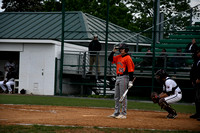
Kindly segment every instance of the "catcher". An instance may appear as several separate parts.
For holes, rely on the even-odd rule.
[[[156,75],[156,80],[161,83],[162,83],[163,87],[163,91],[159,95],[155,92],[152,92],[151,96],[152,100],[155,103],[159,103],[157,104],[162,107],[160,108],[166,110],[169,114],[167,116],[168,119],[174,119],[177,115],[176,110],[172,108],[169,104],[177,102],[181,100],[182,96],[181,90],[175,81],[169,77],[168,78],[168,74],[163,70],[161,69],[157,71],[155,75]]]

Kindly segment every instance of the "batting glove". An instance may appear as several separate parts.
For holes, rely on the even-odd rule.
[[[128,88],[131,88],[133,85],[133,81],[129,81]]]

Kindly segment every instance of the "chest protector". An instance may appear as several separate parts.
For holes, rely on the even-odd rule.
[[[165,88],[165,90],[162,92],[165,92],[168,96],[174,94],[176,89],[178,88],[178,85],[176,85],[176,86],[172,88],[172,91],[168,92],[166,90],[166,81],[170,79],[172,80],[177,84],[176,81],[170,78],[166,79],[164,84]]]

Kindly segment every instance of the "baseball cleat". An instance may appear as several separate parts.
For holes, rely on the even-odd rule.
[[[119,119],[126,119],[126,116],[124,115],[120,115],[122,114],[118,115],[118,116],[114,118]]]
[[[167,117],[169,119],[175,119],[177,117],[177,113],[173,113],[175,114],[168,114]]]
[[[92,72],[88,72],[85,74],[92,74]]]
[[[115,118],[119,115],[112,114],[112,115],[107,116],[109,117]]]
[[[200,115],[196,114],[194,114],[190,116],[190,118],[194,118],[195,119],[199,117],[200,117]]]

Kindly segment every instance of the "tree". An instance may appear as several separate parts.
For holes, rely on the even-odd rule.
[[[41,11],[45,11],[48,12],[51,11],[61,11],[62,9],[62,5],[61,1],[55,0],[43,0],[44,2],[44,8],[42,9],[45,9]]]
[[[87,13],[100,18],[106,20],[107,12],[107,0],[66,0],[65,10],[68,11],[81,11],[85,13]],[[109,13],[109,21],[115,24],[123,27],[128,29],[132,24],[132,16],[129,9],[128,8],[125,4],[124,0],[110,0]]]
[[[42,11],[44,6],[43,1],[41,0],[3,0],[2,3],[3,3],[2,8],[3,9],[5,9],[5,12],[33,12]]]
[[[153,22],[154,10],[153,6],[155,1],[151,0],[110,0],[109,21],[115,24],[123,27],[135,32],[140,32],[145,30],[152,26]],[[85,13],[87,13],[103,19],[105,20],[106,19],[107,11],[107,0],[66,0],[66,6],[65,10],[68,11],[82,11]],[[178,14],[178,13],[189,9],[190,7],[189,2],[191,1],[187,0],[161,0],[160,3],[160,12],[163,12],[166,20],[173,17]],[[176,31],[182,29],[186,26],[190,24],[188,20],[189,18],[186,14],[190,14],[188,12],[185,14],[180,15],[175,19],[176,22],[174,27],[172,25],[172,20],[166,22],[165,25],[165,30],[172,30],[175,26]],[[151,33],[151,29],[149,32]]]
[[[130,30],[137,31],[142,31],[152,26],[153,20],[153,0],[128,0],[127,4],[130,4],[130,8],[131,12],[133,15],[133,19],[134,27]],[[173,16],[177,15],[180,12],[188,10],[190,7],[189,2],[191,1],[187,0],[161,0],[160,3],[160,12],[164,13],[165,19],[165,20],[169,19],[173,17],[177,19],[174,19],[177,21],[175,27],[178,29],[176,30],[181,29],[187,25],[189,25],[189,20],[188,22],[189,17],[187,17],[187,13],[183,15],[180,15],[176,17]],[[172,21],[167,21],[166,23],[165,30],[172,30]]]

